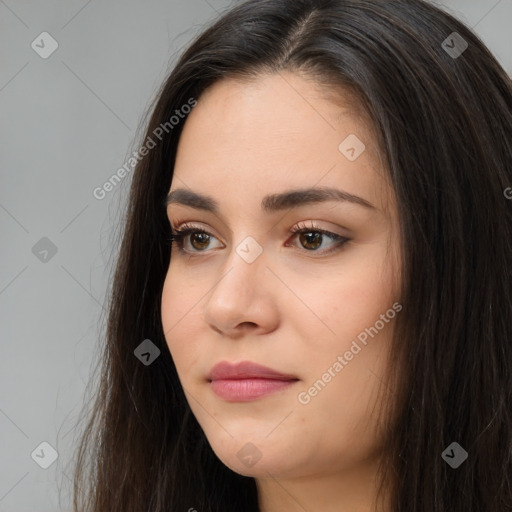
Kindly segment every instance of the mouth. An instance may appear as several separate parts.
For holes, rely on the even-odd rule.
[[[227,401],[234,402],[245,402],[255,400],[282,390],[294,384],[298,380],[292,380],[286,381],[282,380],[262,379],[228,379],[226,380],[218,380],[212,381],[210,385],[213,392],[221,398]]]
[[[232,402],[245,402],[255,400],[286,389],[300,380],[296,376],[279,372],[270,368],[248,361],[235,364],[224,361],[215,365],[211,370],[207,378],[213,392],[222,399]]]

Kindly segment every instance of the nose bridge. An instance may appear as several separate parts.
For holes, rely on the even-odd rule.
[[[226,272],[214,290],[215,291],[226,286],[230,288],[234,287],[238,298],[241,299],[248,294],[240,293],[247,286],[254,291],[256,283],[261,282],[261,273],[266,263],[263,254],[263,247],[253,236],[246,236],[232,248],[231,253],[226,261]]]
[[[242,240],[232,247],[223,267],[222,275],[213,288],[205,304],[204,318],[208,324],[223,332],[229,332],[239,324],[249,322],[262,326],[269,322],[272,323],[272,312],[275,308],[271,297],[268,296],[268,291],[264,276],[267,263],[262,245],[252,236],[245,236]]]

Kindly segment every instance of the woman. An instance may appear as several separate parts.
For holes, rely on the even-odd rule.
[[[200,35],[184,53],[160,91],[142,144],[146,149],[134,172],[124,233],[112,293],[101,384],[76,460],[75,511],[274,511],[491,512],[512,510],[512,269],[512,204],[506,195],[512,184],[512,89],[510,79],[481,41],[458,20],[421,0],[249,0],[233,8]],[[83,470],[87,454],[93,458],[90,475]]]

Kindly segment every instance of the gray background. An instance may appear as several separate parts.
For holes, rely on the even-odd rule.
[[[1,177],[0,202],[1,251],[0,290],[0,323],[2,356],[0,360],[0,512],[70,511],[71,484],[69,479],[74,445],[74,424],[82,407],[103,324],[103,304],[109,284],[121,208],[128,192],[132,172],[100,201],[93,196],[93,190],[103,185],[126,161],[128,154],[137,148],[144,112],[180,51],[200,28],[230,4],[228,0],[103,0],[49,0],[45,2],[0,0],[0,167]],[[441,4],[475,29],[512,76],[512,0],[454,0]],[[37,36],[46,30],[58,43],[57,51],[44,60],[30,46],[34,40],[47,51],[50,45]],[[47,442],[59,453],[58,459],[45,470],[36,461],[50,460],[50,450],[40,443]],[[44,254],[50,243],[44,237],[58,250]]]

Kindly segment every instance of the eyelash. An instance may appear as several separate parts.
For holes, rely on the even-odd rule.
[[[312,222],[309,226],[301,222],[295,227],[291,229],[293,235],[305,233],[317,232],[330,238],[335,242],[335,245],[330,249],[322,251],[303,249],[308,252],[318,252],[324,255],[328,255],[341,249],[350,239],[323,229],[319,227]],[[166,241],[167,241],[168,245],[176,244],[180,254],[185,254],[193,257],[203,252],[207,252],[207,250],[201,251],[190,251],[183,248],[183,242],[185,237],[193,233],[202,233],[214,238],[217,238],[205,229],[199,228],[193,225],[185,223],[181,228],[174,231],[171,230],[171,234]]]

